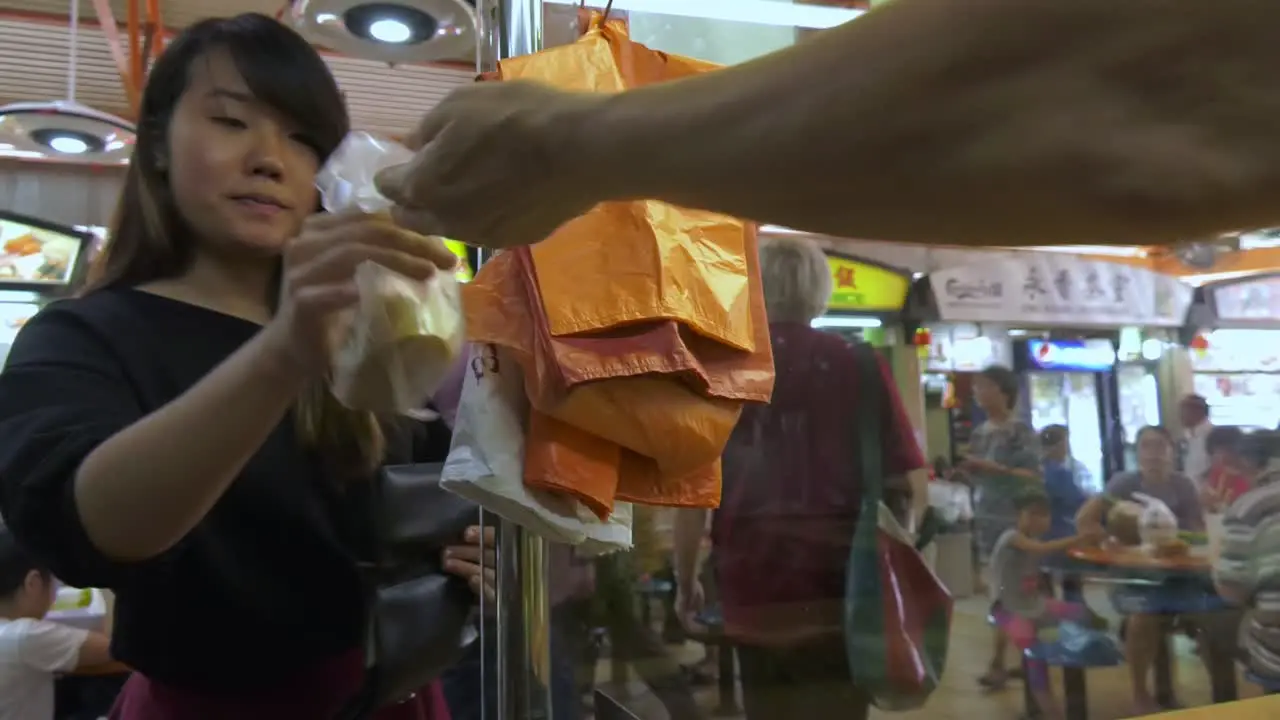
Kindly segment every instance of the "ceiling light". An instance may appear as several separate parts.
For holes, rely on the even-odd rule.
[[[818,328],[878,328],[882,326],[882,322],[879,318],[867,316],[822,316],[811,321],[811,327]]]
[[[474,50],[476,34],[476,17],[473,5],[467,0],[395,0],[376,2],[356,0],[294,0],[290,14],[292,25],[311,42],[349,56],[394,64],[428,62],[471,55]]]
[[[613,0],[612,10],[631,12],[798,28],[821,29],[835,27],[865,14],[865,10],[797,4],[775,0]],[[543,0],[549,3],[578,6],[580,0]],[[606,0],[592,0],[587,4],[594,7],[603,7]]]
[[[401,21],[393,19],[384,19],[375,21],[369,25],[368,32],[372,38],[382,42],[397,44],[407,42],[412,38],[413,34],[409,26]]]
[[[136,138],[134,125],[119,117],[83,105],[75,101],[79,12],[79,0],[72,0],[70,11],[67,86],[67,99],[50,102],[19,102],[0,107],[0,157],[83,163],[124,165],[128,163]]]
[[[70,101],[16,103],[0,107],[0,157],[69,162],[126,165],[137,140],[132,124],[116,116]]]

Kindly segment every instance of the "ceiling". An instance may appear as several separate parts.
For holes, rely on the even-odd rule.
[[[326,59],[346,95],[355,128],[396,136],[409,131],[423,114],[456,87],[473,81],[476,72],[464,62],[389,67],[376,62],[326,54]],[[0,102],[52,100],[66,98],[69,45],[68,18],[71,0],[0,0]],[[129,113],[124,88],[90,0],[79,0],[82,18],[79,31],[76,100],[98,109],[127,117]],[[161,19],[167,28],[180,29],[202,18],[254,11],[274,15],[283,5],[279,0],[160,0]],[[122,35],[125,31],[127,1],[108,0]]]

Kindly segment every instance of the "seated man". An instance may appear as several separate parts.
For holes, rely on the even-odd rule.
[[[1242,448],[1263,470],[1253,481],[1254,488],[1233,502],[1225,512],[1222,545],[1214,566],[1215,584],[1220,595],[1229,602],[1248,610],[1239,627],[1243,659],[1252,675],[1265,684],[1269,692],[1280,692],[1280,566],[1275,561],[1280,555],[1280,476],[1280,470],[1270,466],[1270,460],[1280,454],[1280,433],[1254,433],[1242,443]],[[1234,627],[1222,627],[1219,631],[1234,632]]]

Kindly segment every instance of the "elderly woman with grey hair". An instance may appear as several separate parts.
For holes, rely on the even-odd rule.
[[[858,352],[840,337],[811,328],[811,322],[824,313],[832,287],[829,265],[820,247],[804,237],[786,236],[763,240],[759,253],[777,379],[771,404],[747,406],[723,454],[723,501],[712,522],[712,558],[722,604],[724,630],[738,651],[747,720],[805,717],[865,718],[869,702],[864,692],[851,684],[841,630],[846,565],[860,502],[859,428],[868,421],[880,424],[882,463],[888,475],[903,475],[925,465],[886,364],[870,377],[860,369]],[[681,509],[676,521],[676,566],[679,610],[686,620],[700,612],[703,594],[697,567],[706,514],[705,510]],[[881,398],[875,405],[860,400],[872,391]],[[867,416],[872,406],[880,408],[878,416]]]

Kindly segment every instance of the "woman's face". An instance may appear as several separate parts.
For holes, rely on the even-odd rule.
[[[1152,431],[1142,432],[1137,442],[1137,455],[1139,466],[1143,471],[1159,473],[1168,472],[1172,466],[1172,445],[1161,433]]]
[[[977,375],[973,382],[974,398],[978,405],[986,412],[1008,410],[1007,399],[996,384],[985,376]]]
[[[229,56],[217,51],[193,64],[186,90],[178,102],[168,130],[167,173],[179,211],[195,232],[217,252],[274,255],[298,232],[304,219],[316,208],[317,194],[314,183],[319,163],[318,154],[299,133],[299,129],[270,108],[255,100]]]

